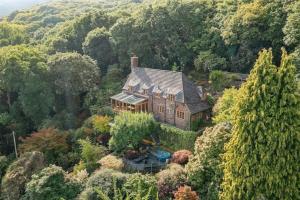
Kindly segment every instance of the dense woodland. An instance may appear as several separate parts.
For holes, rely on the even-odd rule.
[[[300,0],[116,0],[55,0],[20,11],[16,11],[0,20],[0,164],[1,192],[0,199],[45,200],[72,199],[133,200],[174,199],[178,200],[251,199],[299,199],[299,143],[300,103],[298,74],[300,70]],[[134,54],[138,56],[141,67],[146,67],[184,72],[191,79],[197,83],[205,83],[214,115],[211,124],[196,124],[192,131],[186,131],[157,123],[152,115],[143,113],[114,113],[110,107],[110,96],[119,92],[130,71],[130,57]],[[124,165],[122,158],[134,158],[139,154],[143,139],[150,138],[154,135],[161,139],[161,144],[174,152],[169,166],[157,173],[143,174],[129,171]],[[236,74],[250,74],[246,82],[239,88],[234,88],[231,81]],[[13,132],[16,138],[17,150],[14,149]]]

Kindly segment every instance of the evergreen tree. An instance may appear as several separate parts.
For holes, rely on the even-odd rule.
[[[240,90],[241,94],[237,102],[237,106],[234,114],[232,138],[226,146],[226,152],[224,156],[224,181],[222,185],[223,191],[221,194],[221,199],[281,199],[300,199],[299,186],[300,177],[298,168],[299,166],[299,152],[300,148],[299,141],[299,114],[300,107],[299,95],[296,91],[297,87],[295,77],[295,67],[285,51],[283,51],[281,65],[279,68],[272,64],[272,51],[263,50],[260,54],[258,59],[247,81]]]

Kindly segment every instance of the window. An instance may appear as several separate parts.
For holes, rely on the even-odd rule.
[[[159,112],[162,113],[164,112],[164,106],[159,106]]]
[[[131,92],[133,88],[131,87],[133,86],[129,86],[128,89],[130,92]]]
[[[177,118],[184,119],[184,112],[180,111],[177,111]]]
[[[160,98],[160,93],[156,93],[154,94],[156,98]]]
[[[148,94],[148,90],[144,89],[143,88],[143,93],[144,95]]]
[[[175,96],[173,95],[168,95],[167,99],[170,101],[174,101],[175,100]]]

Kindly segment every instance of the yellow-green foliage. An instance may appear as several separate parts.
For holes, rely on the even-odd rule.
[[[283,51],[280,68],[272,64],[272,51],[263,50],[260,54],[252,71],[247,81],[240,90],[241,94],[237,101],[237,108],[234,113],[232,138],[226,146],[226,152],[224,156],[224,180],[222,187],[221,199],[229,200],[233,199],[237,200],[252,199],[292,200],[300,198],[299,187],[300,174],[299,171],[299,157],[300,147],[299,143],[300,133],[299,126],[300,112],[300,107],[299,94],[296,93],[297,87],[295,76],[296,69],[285,51]]]
[[[143,113],[139,113],[123,112],[119,114],[121,115],[116,116],[114,120],[114,124],[111,129],[111,135],[112,137],[109,142],[109,146],[111,150],[121,151],[127,148],[137,148],[142,141],[144,139],[157,132],[159,126],[151,114]]]
[[[110,129],[110,128],[109,124],[112,119],[111,117],[105,116],[101,116],[97,115],[93,117],[92,120],[93,127],[96,132],[101,134],[105,133],[109,133]]]
[[[198,136],[196,132],[190,131],[185,131],[181,129],[172,126],[166,125],[161,125],[161,132],[159,133],[159,137],[162,144],[170,148],[175,151],[178,150],[186,149],[189,150],[193,150],[194,143],[197,137]]]
[[[212,127],[206,128],[202,135],[198,137],[195,143],[195,148],[194,155],[190,158],[186,168],[189,183],[193,188],[204,199],[215,200],[219,200],[220,183],[222,182],[223,174],[223,170],[221,165],[221,156],[224,152],[224,144],[229,141],[231,134],[231,128],[230,124],[226,123],[221,123]]]
[[[223,95],[217,101],[216,105],[215,105],[213,110],[214,112],[213,122],[217,124],[219,123],[226,122],[231,122],[233,118],[233,111],[235,103],[237,100],[238,90],[234,88],[229,88],[231,89],[225,89]]]

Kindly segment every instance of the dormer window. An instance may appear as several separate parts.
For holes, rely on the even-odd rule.
[[[175,95],[169,94],[167,97],[168,100],[173,102],[175,99]]]
[[[146,95],[148,94],[148,90],[147,89],[143,89],[143,94]]]
[[[132,92],[133,91],[133,87],[131,86],[129,86],[128,89],[128,91]]]

